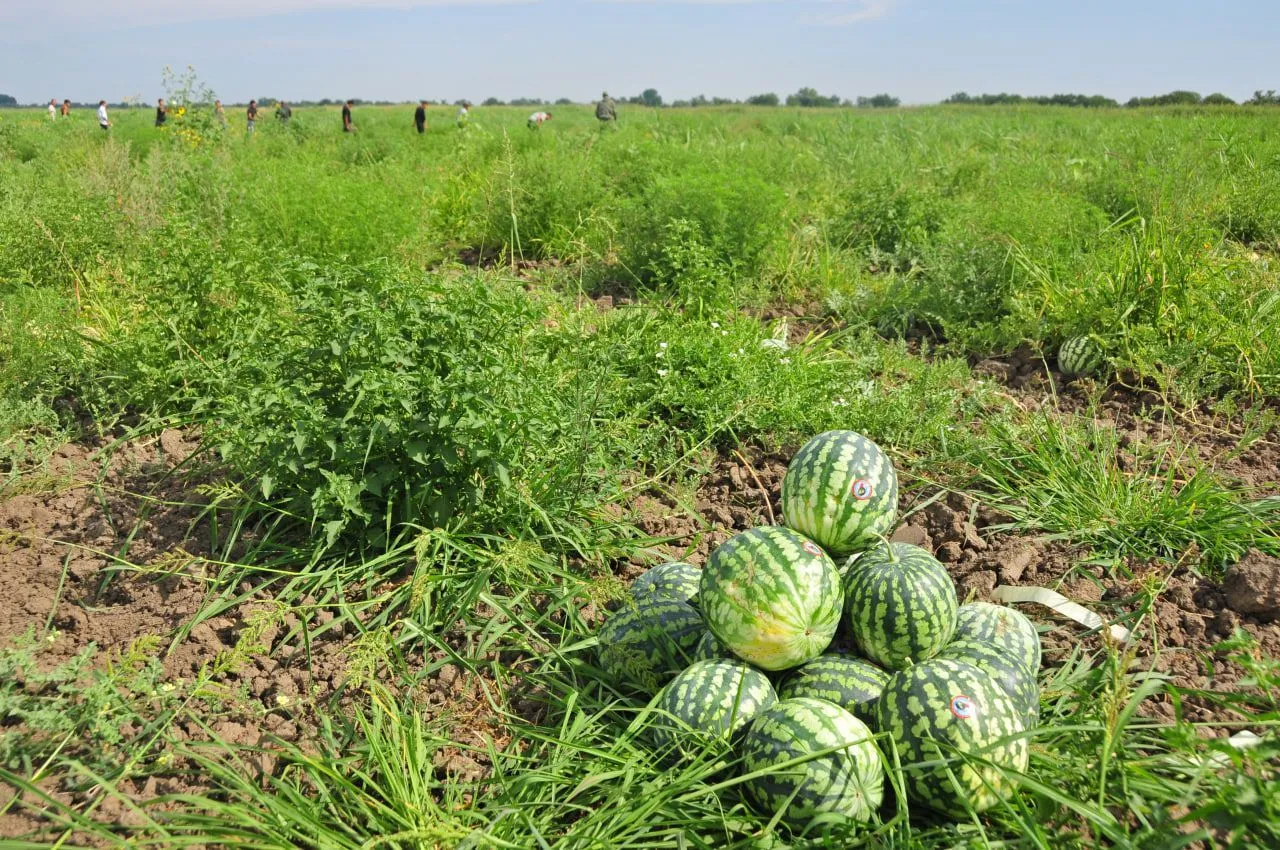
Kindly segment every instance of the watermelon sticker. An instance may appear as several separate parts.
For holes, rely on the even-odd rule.
[[[855,499],[862,501],[870,499],[873,494],[873,486],[867,479],[858,479],[851,485],[851,493]]]
[[[957,695],[950,700],[950,712],[957,718],[963,720],[973,719],[976,715],[976,708],[971,698],[963,695]]]
[[[806,541],[803,545],[804,550],[815,557],[820,557],[822,553],[821,549],[816,544],[811,541]]]

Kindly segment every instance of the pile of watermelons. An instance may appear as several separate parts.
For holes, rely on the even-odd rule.
[[[1038,723],[1040,646],[1037,629],[1018,611],[984,602],[959,605],[951,577],[930,552],[910,544],[885,542],[896,521],[898,487],[895,469],[878,445],[852,431],[831,431],[813,438],[794,456],[781,487],[784,524],[743,531],[714,550],[703,570],[682,562],[653,567],[632,585],[632,599],[599,630],[600,665],[621,688],[657,696],[649,740],[670,757],[702,749],[711,737],[734,748],[744,798],[761,814],[803,831],[817,818],[868,821],[881,809],[886,785],[903,789],[911,801],[943,815],[961,817],[987,809],[1011,794],[1029,759],[1025,732]]]

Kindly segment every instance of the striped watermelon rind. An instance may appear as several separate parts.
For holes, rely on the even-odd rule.
[[[1021,660],[1034,675],[1040,670],[1042,655],[1038,630],[1027,617],[1013,608],[985,602],[970,602],[959,607],[953,640],[970,639],[992,644],[1008,654]]]
[[[989,674],[996,683],[1011,699],[1022,720],[1024,727],[1028,729],[1036,728],[1039,720],[1039,689],[1036,677],[1019,658],[1009,654],[1007,650],[992,644],[970,638],[953,639],[936,658],[950,659],[969,663]]]
[[[617,684],[649,694],[656,693],[665,682],[688,665],[693,650],[705,630],[701,615],[689,603],[659,598],[641,600],[621,609],[601,627],[598,635],[599,647],[598,656],[602,667]]]
[[[631,589],[632,597],[637,600],[648,598],[663,598],[695,604],[701,575],[701,570],[695,566],[682,562],[672,562],[652,567],[635,580]]]
[[[791,671],[778,689],[779,697],[783,699],[806,697],[826,700],[840,706],[866,723],[874,722],[874,707],[890,678],[889,674],[869,662],[851,655],[829,652]]]
[[[1060,347],[1057,356],[1059,371],[1068,376],[1085,376],[1095,374],[1103,364],[1105,355],[1101,342],[1095,335],[1084,335],[1068,339]]]
[[[780,819],[793,829],[801,830],[821,814],[839,816],[863,823],[872,818],[883,800],[884,764],[869,727],[849,712],[825,700],[801,697],[783,700],[756,715],[741,746],[745,798],[763,815],[772,816],[781,811]],[[822,754],[786,767],[780,765],[817,753]]]
[[[699,661],[728,658],[736,659],[736,656],[721,643],[710,630],[707,630],[692,651],[692,657],[694,661]]]
[[[834,557],[842,558],[869,547],[892,529],[896,521],[898,482],[895,469],[886,454],[871,440],[853,431],[837,430],[823,433],[809,440],[792,459],[783,480],[781,502],[786,525],[814,540]]]
[[[910,663],[918,663],[934,656],[951,640],[955,626],[958,604],[953,582],[943,565],[924,549],[907,543],[889,543],[864,553],[848,569],[844,578],[846,616],[850,631],[861,654],[887,669],[898,670]]]
[[[657,746],[663,749],[685,743],[692,745],[706,735],[722,740],[729,740],[742,730],[760,711],[775,705],[777,699],[773,686],[763,673],[738,660],[713,659],[695,663],[674,677],[662,690],[656,705],[666,714],[651,727],[651,734]]]
[[[742,659],[765,670],[775,671],[792,668],[820,655],[830,643],[839,624],[843,597],[839,575],[832,560],[814,543],[788,528],[766,525],[737,534],[714,550],[701,577],[699,598],[706,624],[724,646]]]
[[[1019,714],[1011,700],[988,674],[971,664],[949,659],[933,659],[894,674],[876,706],[877,728],[889,738],[883,745],[891,763],[896,755],[908,795],[922,805],[959,819],[989,809],[1010,795],[1028,764],[1028,746]]]

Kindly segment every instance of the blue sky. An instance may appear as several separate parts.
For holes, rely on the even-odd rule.
[[[91,0],[0,0],[0,90],[28,103],[66,97],[79,101],[162,95],[161,68],[191,65],[228,102],[266,95],[293,98],[442,99],[498,97],[593,98],[603,89],[624,96],[655,86],[668,101],[700,94],[740,97],[768,90],[785,94],[807,85],[848,98],[887,91],[910,103],[934,102],[956,91],[1077,92],[1108,94],[1119,99],[1186,88],[1244,99],[1256,88],[1280,88],[1279,0],[1165,0],[679,0]]]

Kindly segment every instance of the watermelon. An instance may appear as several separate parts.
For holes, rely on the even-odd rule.
[[[617,683],[651,694],[656,693],[663,683],[687,666],[694,648],[706,629],[697,610],[684,602],[660,598],[641,600],[621,609],[601,627],[599,634],[599,659],[603,668]]]
[[[967,662],[987,673],[1010,698],[1021,716],[1025,728],[1032,729],[1039,723],[1039,689],[1035,674],[1029,670],[1021,660],[999,646],[970,638],[961,638],[950,643],[935,657]]]
[[[702,576],[698,595],[707,626],[726,648],[742,659],[765,670],[784,670],[819,656],[831,642],[840,621],[842,598],[839,574],[830,558],[813,542],[786,527],[764,526],[740,533],[713,550]]]
[[[692,651],[692,660],[699,661],[726,658],[737,658],[734,654],[722,645],[711,631],[708,629]]]
[[[787,526],[814,540],[834,557],[843,558],[873,545],[895,525],[898,488],[896,472],[890,460],[874,442],[853,431],[838,430],[823,433],[809,440],[792,459],[782,483],[782,510]]]
[[[868,662],[850,655],[828,652],[790,672],[778,690],[781,698],[807,697],[826,700],[840,706],[865,722],[871,723],[874,715],[874,706],[890,677],[888,673]]]
[[[1028,618],[1016,609],[984,602],[972,602],[959,606],[953,641],[966,638],[985,642],[998,647],[1008,654],[1021,660],[1033,674],[1039,671],[1041,663],[1041,647],[1038,631]]]
[[[780,819],[793,829],[801,830],[818,815],[834,815],[861,822],[870,820],[883,801],[884,765],[869,728],[853,715],[829,701],[804,697],[785,699],[758,714],[750,726],[741,747],[745,797],[765,817],[782,812]],[[828,750],[825,754],[783,767],[788,762]]]
[[[1100,341],[1092,335],[1074,337],[1067,340],[1060,346],[1057,357],[1059,369],[1065,376],[1085,376],[1095,374],[1103,364],[1104,352]]]
[[[883,745],[891,764],[896,754],[908,795],[919,804],[957,818],[988,809],[1013,792],[1016,780],[1005,772],[1024,773],[1028,762],[1028,746],[1018,709],[990,675],[969,663],[948,659],[932,659],[893,675],[876,707],[877,728],[889,738]]]
[[[683,562],[672,562],[653,567],[640,576],[632,585],[631,592],[634,599],[653,598],[662,598],[695,604],[701,574],[701,570],[694,566]]]
[[[695,663],[677,675],[662,691],[656,704],[668,715],[652,727],[652,735],[659,748],[667,748],[687,738],[687,729],[728,740],[742,729],[761,711],[775,705],[777,698],[771,683],[763,673],[738,660],[714,659]]]
[[[958,605],[954,586],[945,568],[925,549],[906,543],[883,544],[861,555],[847,570],[844,581],[846,611],[851,633],[861,654],[886,668],[896,670],[910,663],[918,663],[936,655],[951,640],[955,625]]]

